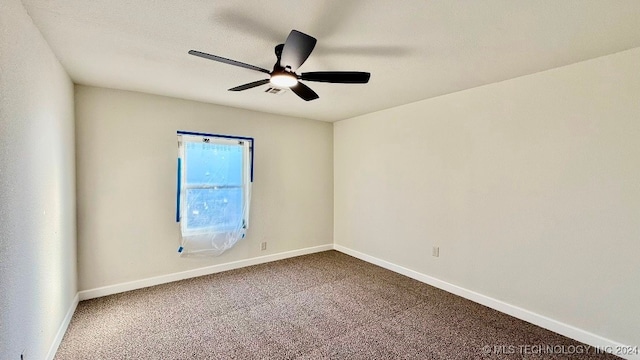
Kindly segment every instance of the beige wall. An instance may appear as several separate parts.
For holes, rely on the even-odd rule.
[[[26,359],[45,359],[54,341],[56,334],[73,302],[76,292],[75,199],[75,183],[73,86],[70,80],[26,12],[19,0],[2,0],[0,15],[0,359],[19,359],[24,349]]]
[[[640,167],[640,48],[573,65],[361,116],[334,124],[335,243],[471,290],[621,343],[640,345]],[[440,258],[431,257],[432,246],[440,246]]]
[[[76,86],[79,289],[85,290],[264,255],[333,243],[332,124],[323,122],[279,116],[172,98],[100,88]],[[219,257],[202,259],[178,257],[178,226],[175,220],[177,130],[255,137],[255,164],[252,194],[250,228],[245,239]],[[268,242],[268,251],[261,251],[259,244],[264,241]]]

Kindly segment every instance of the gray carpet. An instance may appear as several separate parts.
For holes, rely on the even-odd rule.
[[[610,355],[598,354],[592,348],[584,355],[585,345],[427,285],[335,251],[319,253],[80,302],[56,356],[56,360],[75,359],[474,359],[523,358],[541,359],[592,358],[616,358]]]

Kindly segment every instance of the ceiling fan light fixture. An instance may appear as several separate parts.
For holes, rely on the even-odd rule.
[[[282,73],[277,73],[272,75],[270,79],[270,82],[274,85],[280,87],[290,88],[298,83],[297,77],[295,75],[285,72],[280,72]]]

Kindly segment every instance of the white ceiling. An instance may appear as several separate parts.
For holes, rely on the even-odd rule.
[[[300,1],[288,0],[257,1],[167,0],[23,0],[25,7],[75,83],[144,92],[319,120],[333,121],[528,74],[640,46],[640,0],[449,0],[445,1],[425,0]],[[305,102],[290,91],[280,96],[263,93],[267,85],[242,92],[228,92],[228,88],[265,78],[265,74],[188,55],[190,48],[270,69],[275,62],[274,46],[284,41],[292,28],[318,38],[315,50],[298,72],[351,70],[372,72],[371,81],[366,86],[305,82],[321,96],[317,101]]]

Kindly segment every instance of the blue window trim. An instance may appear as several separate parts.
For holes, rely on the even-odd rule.
[[[255,143],[255,139],[251,137],[245,137],[228,135],[220,134],[214,134],[194,132],[181,131],[177,131],[177,135],[192,135],[199,136],[216,137],[230,139],[236,139],[241,140],[250,141],[250,181],[253,182],[254,170],[254,163]]]
[[[180,215],[181,187],[181,174],[182,162],[181,164],[182,159],[178,157],[177,162],[177,193],[176,218],[176,222],[180,222]]]

